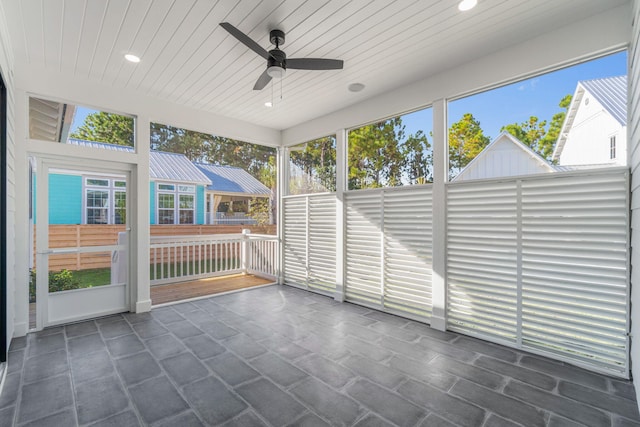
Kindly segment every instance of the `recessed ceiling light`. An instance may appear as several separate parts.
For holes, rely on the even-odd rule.
[[[134,63],[138,63],[140,62],[140,58],[138,56],[131,54],[125,54],[124,56],[127,61]]]
[[[462,0],[458,5],[458,9],[461,11],[467,11],[473,8],[477,5],[477,0]]]
[[[361,83],[353,83],[348,86],[348,90],[351,92],[357,92],[362,91],[365,87],[365,85]]]
[[[271,108],[273,105],[271,101],[268,101],[264,103],[265,107]]]

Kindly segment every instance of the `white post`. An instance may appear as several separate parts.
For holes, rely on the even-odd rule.
[[[345,229],[344,206],[344,193],[347,189],[347,173],[348,169],[347,164],[348,143],[347,132],[345,129],[341,129],[336,132],[336,289],[333,297],[337,301],[343,302],[345,298],[345,259],[346,255],[345,246]]]
[[[249,258],[250,254],[249,253],[250,248],[249,245],[249,239],[248,235],[252,232],[250,229],[243,229],[242,232],[241,255],[241,262],[242,274],[248,274]]]
[[[133,302],[131,310],[137,312],[151,311],[150,282],[150,222],[150,174],[149,170],[150,154],[150,121],[148,117],[138,116],[135,121],[136,131],[136,152],[138,156],[138,163],[132,175],[131,196],[129,200],[136,201],[130,206],[131,218],[130,224],[131,232],[129,243],[129,256],[131,297]]]
[[[278,284],[282,285],[284,282],[283,270],[284,264],[284,241],[283,237],[284,233],[283,229],[284,213],[284,208],[283,197],[288,194],[288,170],[289,166],[288,155],[288,150],[282,146],[277,149],[277,199],[276,203],[277,215],[278,256],[278,275]]]
[[[434,162],[433,169],[433,198],[432,202],[433,210],[433,240],[432,245],[433,249],[432,262],[432,307],[431,327],[442,331],[446,330],[446,251],[446,183],[448,179],[448,157],[446,100],[442,99],[433,102],[433,158]]]

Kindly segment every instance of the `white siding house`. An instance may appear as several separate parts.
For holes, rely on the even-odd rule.
[[[568,166],[579,165],[618,165],[623,166],[627,164],[627,76],[579,81],[553,155],[553,160],[559,164]]]
[[[539,155],[508,132],[503,132],[495,139],[462,170],[452,181],[460,181],[511,176],[515,176],[555,172],[555,168]]]

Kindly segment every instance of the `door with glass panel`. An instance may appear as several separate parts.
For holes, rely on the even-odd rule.
[[[35,204],[36,257],[31,276],[36,288],[36,328],[41,328],[125,311],[129,311],[128,224],[128,196],[129,170],[110,170],[100,163],[79,167],[59,160],[37,159],[35,172],[36,178]]]

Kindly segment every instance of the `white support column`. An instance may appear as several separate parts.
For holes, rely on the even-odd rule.
[[[284,219],[283,204],[283,198],[288,192],[288,176],[289,172],[288,151],[285,147],[279,147],[277,150],[277,196],[276,206],[277,212],[277,222],[278,250],[278,272],[277,276],[278,284],[282,285],[284,281],[283,268],[284,270],[284,236],[283,223]]]
[[[131,229],[129,243],[130,247],[129,272],[132,305],[131,310],[137,312],[151,311],[150,284],[150,271],[148,267],[150,263],[150,177],[149,173],[150,151],[150,121],[148,117],[138,116],[135,121],[136,149],[138,160],[137,166],[132,174],[132,191],[129,199],[136,202],[131,204],[132,220],[130,224]]]
[[[14,170],[16,187],[15,192],[16,197],[15,216],[15,236],[30,236],[29,205],[29,176],[28,157],[26,149],[28,134],[28,95],[25,91],[17,89],[14,91],[15,101],[14,122],[15,152],[15,166]],[[25,238],[15,238],[15,267],[14,322],[14,338],[26,335],[29,329],[29,295],[29,251],[33,252],[33,242]],[[12,311],[8,307],[8,312]]]
[[[446,330],[446,300],[447,296],[446,287],[446,185],[448,178],[448,157],[446,100],[441,99],[433,102],[433,162],[433,219],[432,298],[433,309],[431,320],[431,327],[442,331]]]
[[[348,178],[347,175],[348,168],[347,167],[347,130],[341,129],[336,132],[336,290],[334,296],[334,300],[342,302],[345,298],[345,259],[346,255],[345,246],[345,238],[344,197],[344,193],[347,189]]]
[[[242,274],[246,275],[248,271],[249,259],[249,239],[248,235],[251,233],[251,229],[242,229],[241,256],[241,264]]]

